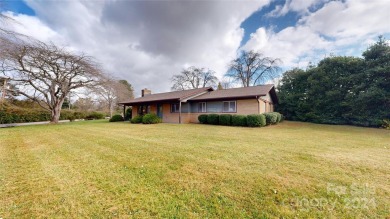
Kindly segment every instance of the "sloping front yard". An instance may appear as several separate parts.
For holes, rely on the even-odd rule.
[[[109,123],[105,121],[89,121],[57,125],[46,125],[0,129],[0,218],[73,217],[131,217],[226,218],[249,217],[261,218],[286,217],[314,217],[347,218],[364,217],[373,218],[390,216],[390,131],[344,126],[332,126],[293,122],[285,122],[275,126],[260,128],[247,128],[189,124],[183,125],[173,124],[139,125],[124,123]]]

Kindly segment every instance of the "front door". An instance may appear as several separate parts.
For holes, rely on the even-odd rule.
[[[163,116],[163,107],[162,106],[164,105],[160,104],[157,104],[157,116],[161,118],[162,120]]]

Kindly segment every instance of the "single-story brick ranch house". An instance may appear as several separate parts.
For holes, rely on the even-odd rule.
[[[258,86],[216,90],[210,87],[187,90],[169,92],[152,94],[151,91],[146,88],[142,90],[142,96],[131,100],[119,103],[126,109],[126,106],[132,106],[132,117],[149,113],[155,113],[161,118],[163,122],[170,123],[198,123],[198,116],[201,114],[209,114],[213,113],[218,114],[239,114],[243,115],[254,114],[260,114],[266,112],[273,112],[274,108],[274,104],[278,104],[278,99],[276,94],[274,85],[269,84]]]

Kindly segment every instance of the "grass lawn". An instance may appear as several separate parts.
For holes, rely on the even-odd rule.
[[[88,121],[57,125],[42,125],[0,129],[0,218],[26,218],[47,217],[76,218],[80,217],[109,218],[123,217],[146,218],[152,217],[177,218],[272,218],[276,217],[343,218],[385,218],[390,216],[390,131],[368,128],[322,125],[294,122],[285,122],[276,126],[260,128],[247,128],[189,124],[172,124],[140,125],[125,123],[109,123],[105,121]]]

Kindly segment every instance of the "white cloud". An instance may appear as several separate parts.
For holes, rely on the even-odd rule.
[[[310,27],[312,30],[331,37],[342,38],[352,37],[356,39],[356,37],[364,37],[371,34],[376,34],[376,35],[387,32],[390,32],[390,3],[386,0],[374,0],[370,1],[362,0],[348,0],[350,1],[343,2],[335,1],[327,3],[324,7],[306,17],[302,18],[301,22]]]
[[[252,1],[244,3],[237,1],[116,1],[36,1],[28,0],[27,4],[35,11],[36,17],[21,15],[13,15],[17,19],[24,19],[21,23],[31,23],[28,28],[24,27],[26,32],[35,31],[34,36],[44,41],[51,40],[95,56],[109,72],[132,83],[137,91],[145,87],[151,88],[155,92],[168,91],[171,85],[170,79],[173,74],[177,74],[183,67],[193,65],[210,68],[216,71],[221,79],[226,70],[228,62],[236,56],[236,52],[243,37],[244,31],[240,26],[243,21],[260,8],[269,3],[269,0]]]
[[[31,16],[20,14],[17,15],[11,12],[4,12],[4,15],[13,19],[5,23],[0,24],[5,28],[24,35],[32,37],[41,41],[47,41],[45,42],[54,41],[60,41],[60,37],[58,33],[54,31],[43,23],[38,18]]]
[[[252,34],[249,41],[241,48],[247,50],[262,50],[267,56],[278,57],[283,60],[285,68],[298,67],[306,67],[307,63],[312,62],[316,62],[330,54],[339,55],[347,55],[356,56],[361,55],[362,51],[366,49],[369,44],[373,43],[376,37],[381,34],[390,34],[390,4],[385,0],[362,1],[356,0],[351,0],[343,2],[338,1],[326,3],[320,10],[304,15],[294,27],[287,27],[279,32],[275,33],[262,27]],[[286,10],[296,10],[291,7],[292,2],[288,1],[290,3]]]
[[[43,41],[52,41],[95,56],[110,73],[133,84],[136,90],[147,87],[156,92],[166,91],[171,87],[170,78],[184,67],[195,65],[201,67],[207,67],[216,71],[221,80],[229,61],[235,58],[245,31],[240,27],[241,23],[253,13],[268,4],[270,0],[249,1],[244,4],[239,1],[119,1],[115,0],[99,1],[39,1],[27,0],[28,5],[35,11],[36,17],[19,14],[8,14],[23,25],[14,25],[14,30],[30,35]],[[305,67],[309,61],[318,61],[330,53],[346,55],[359,55],[378,34],[390,34],[390,8],[387,0],[350,0],[325,3],[322,8],[313,12],[313,9],[328,0],[290,0],[272,12],[272,16],[282,16],[292,11],[302,16],[296,26],[288,27],[278,32],[262,27],[250,35],[250,39],[241,49],[261,50],[268,56],[282,58],[285,67]]]
[[[255,34],[252,34],[250,40],[244,45],[242,49],[249,50],[262,51],[267,56],[279,58],[283,61],[283,66],[288,67],[304,67],[310,60],[307,59],[317,59],[322,58],[321,50],[329,49],[332,45],[330,42],[328,42],[317,34],[311,31],[308,27],[299,26],[297,27],[288,27],[277,33],[267,31],[263,28],[258,29]]]

